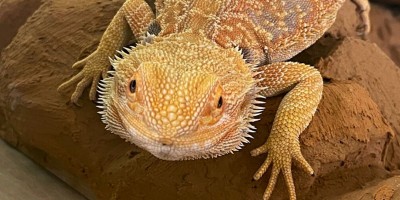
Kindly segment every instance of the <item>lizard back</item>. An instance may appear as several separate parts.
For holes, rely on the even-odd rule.
[[[300,0],[296,1],[286,0],[163,0],[158,0],[156,4],[157,16],[156,21],[160,24],[161,28],[160,36],[166,36],[175,33],[185,32],[189,30],[194,31],[202,31],[210,39],[214,41],[224,48],[228,48],[238,46],[247,51],[249,60],[254,63],[269,63],[287,60],[306,48],[316,41],[331,26],[335,19],[336,13],[345,0]]]

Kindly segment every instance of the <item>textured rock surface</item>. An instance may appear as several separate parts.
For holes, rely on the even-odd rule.
[[[390,125],[394,128],[397,134],[400,134],[400,112],[399,108],[400,104],[400,68],[394,64],[392,60],[389,58],[374,44],[351,38],[346,38],[341,43],[330,55],[329,57],[319,62],[316,66],[325,77],[340,80],[351,80],[358,83],[368,90],[372,98],[378,105],[385,118],[389,121]],[[386,158],[392,161],[388,162],[386,166],[392,169],[398,169],[400,166],[400,148],[398,140],[400,135],[397,135],[391,143],[386,153],[390,156]]]
[[[11,43],[2,53],[0,63],[0,136],[17,148],[77,189],[91,199],[204,199],[212,197],[216,199],[259,199],[265,189],[269,174],[263,177],[261,181],[251,181],[252,175],[264,160],[266,155],[252,158],[248,152],[264,142],[268,134],[273,118],[282,96],[269,99],[266,104],[267,108],[262,116],[263,120],[256,124],[258,128],[255,139],[240,152],[210,160],[170,162],[158,159],[106,131],[100,121],[95,104],[89,101],[86,94],[81,102],[83,107],[76,107],[67,103],[68,95],[56,93],[56,87],[75,72],[69,67],[77,60],[94,50],[105,28],[123,1],[119,0],[115,1],[55,1],[48,0],[42,5],[19,31]],[[377,93],[367,87],[368,91],[362,87],[363,81],[342,79],[345,81],[333,81],[325,83],[323,100],[309,128],[301,135],[302,151],[317,173],[316,177],[310,177],[294,166],[294,177],[299,198],[308,199],[335,198],[349,192],[362,191],[363,185],[369,182],[378,182],[392,175],[383,167],[396,165],[398,159],[393,155],[389,160],[385,148],[394,141],[392,136],[394,132],[381,113],[382,103],[391,107],[393,103],[374,98]],[[358,47],[355,43],[365,43],[354,39],[346,39],[343,43],[340,38],[347,35],[355,36],[351,29],[341,29],[339,23],[330,31],[330,35],[298,57],[308,63],[323,63],[333,69],[337,68],[336,60],[340,60],[340,67],[346,66],[351,67],[355,61],[373,59],[387,61],[379,49],[369,45]],[[273,199],[287,199],[283,179],[279,179]],[[371,70],[381,66],[374,62],[365,62],[361,65]],[[380,83],[379,78],[373,79],[374,74],[367,74],[366,79]],[[341,17],[353,16],[355,11],[342,12]],[[364,55],[359,48],[367,48],[372,53]],[[369,91],[373,99],[378,101],[378,105],[372,100]],[[319,62],[321,56],[326,58]]]
[[[30,1],[22,0],[0,0],[0,26],[2,31],[0,31],[0,51],[10,43],[12,39],[17,33],[19,27],[22,26],[31,15],[41,4],[41,0],[28,0]]]
[[[360,190],[349,193],[341,196],[337,198],[334,199],[336,200],[350,200],[348,199],[355,200],[389,200],[394,199],[392,200],[400,199],[400,176],[396,176],[385,180],[372,182],[367,184],[365,188]]]
[[[371,32],[368,37],[368,41],[375,43],[400,67],[400,39],[399,35],[400,31],[400,6],[395,7],[394,5],[389,6],[385,6],[381,4],[372,5],[371,12],[371,23],[373,24]],[[394,2],[397,1],[397,4],[400,5],[400,0],[390,0]],[[388,8],[392,8],[392,10],[388,10]]]

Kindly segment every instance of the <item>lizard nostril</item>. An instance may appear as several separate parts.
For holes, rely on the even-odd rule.
[[[160,141],[161,145],[164,146],[171,146],[173,143],[173,141],[169,139],[166,138],[162,138]]]

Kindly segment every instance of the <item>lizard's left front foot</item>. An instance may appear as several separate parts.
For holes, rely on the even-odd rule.
[[[296,196],[294,184],[292,176],[291,167],[292,159],[296,160],[300,163],[302,168],[311,175],[315,174],[314,173],[313,169],[305,159],[301,153],[299,143],[297,139],[291,140],[290,141],[286,138],[279,138],[271,136],[266,143],[258,148],[251,151],[251,156],[257,156],[264,153],[268,152],[268,155],[265,161],[255,174],[253,178],[256,180],[260,179],[266,171],[272,162],[272,171],[270,179],[266,190],[263,197],[264,200],[268,200],[270,197],[275,186],[280,171],[282,171],[289,191],[290,200],[295,200]]]

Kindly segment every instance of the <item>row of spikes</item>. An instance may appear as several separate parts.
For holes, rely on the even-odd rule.
[[[263,72],[257,70],[258,68],[256,64],[249,64],[248,66],[251,70],[254,81],[254,86],[253,91],[248,91],[250,92],[254,95],[250,103],[248,110],[249,113],[246,119],[243,119],[243,121],[241,127],[242,134],[241,143],[234,149],[230,152],[238,151],[241,150],[245,143],[249,143],[249,139],[253,139],[253,136],[251,134],[256,132],[256,128],[252,123],[260,120],[259,118],[255,118],[262,114],[263,110],[264,112],[265,107],[261,106],[258,105],[263,104],[265,104],[265,102],[259,99],[265,99],[267,98],[259,93],[264,90],[268,88],[266,87],[257,87],[256,84],[264,80],[263,78],[261,79],[256,79],[257,75],[261,74]],[[246,58],[245,57],[243,50],[237,46],[236,45],[235,50],[240,52],[241,54],[243,59],[248,63]]]
[[[110,62],[117,71],[118,65],[118,63],[124,58],[130,54],[135,48],[135,46],[130,46],[128,47],[123,47],[123,50],[118,50],[115,52],[119,53],[113,57],[115,58],[109,58]],[[140,38],[141,43],[137,43],[136,47],[139,46],[145,46],[146,44],[150,44],[153,42],[153,38],[156,36],[153,34],[151,34],[147,32],[144,36]],[[120,56],[117,55],[119,54]]]
[[[100,94],[97,103],[98,103],[97,108],[101,109],[101,111],[97,111],[99,115],[100,113],[102,122],[106,124],[107,120],[106,112],[105,110],[107,105],[106,104],[106,100],[107,100],[110,89],[111,84],[114,80],[113,78],[115,74],[115,70],[118,70],[118,65],[121,60],[130,54],[131,54],[135,47],[134,46],[130,46],[128,47],[123,47],[123,50],[116,50],[117,54],[113,58],[109,57],[109,60],[114,70],[109,70],[107,73],[108,77],[103,79],[99,81],[97,88],[97,92]],[[152,40],[155,36],[154,34],[146,33],[146,34],[142,39],[141,37],[142,43],[140,44],[145,45],[152,42]],[[109,128],[107,124],[106,128],[107,129]],[[149,39],[146,38],[151,38]]]
[[[109,60],[114,70],[111,70],[107,71],[107,73],[108,77],[104,78],[105,79],[100,80],[97,86],[97,91],[99,95],[99,97],[97,101],[97,108],[102,109],[97,113],[101,115],[101,119],[103,123],[107,124],[106,106],[107,102],[106,102],[111,89],[112,82],[114,81],[115,71],[116,70],[118,69],[118,65],[121,60],[130,54],[131,54],[135,47],[134,46],[130,46],[128,47],[123,47],[123,50],[116,50],[117,54],[113,58],[109,57]],[[152,40],[155,36],[154,34],[146,33],[146,34],[142,39],[141,37],[142,43],[140,44],[145,45],[152,42]],[[106,127],[107,131],[109,129],[108,124]],[[149,38],[151,39],[146,39]]]

